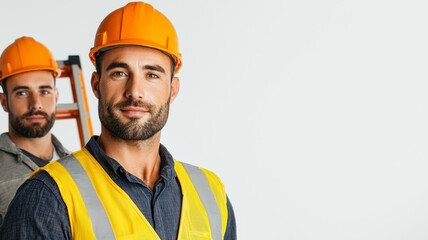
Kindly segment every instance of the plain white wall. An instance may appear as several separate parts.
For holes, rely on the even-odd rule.
[[[328,0],[278,1],[232,1],[150,0],[152,4],[168,16],[178,31],[184,63],[181,73],[181,92],[172,107],[169,122],[163,132],[163,142],[176,158],[208,168],[216,172],[224,182],[237,214],[239,239],[281,239],[302,240],[325,239],[416,240],[428,239],[428,70],[428,4],[424,1],[371,0],[349,1]],[[22,35],[32,36],[49,47],[57,59],[66,59],[68,55],[81,55],[95,134],[99,132],[100,126],[97,114],[97,102],[89,88],[90,75],[94,69],[87,56],[99,23],[111,11],[124,5],[127,1],[112,0],[38,1],[25,0],[0,2],[0,50]],[[53,132],[73,151],[79,147],[76,131],[72,130],[73,122],[58,121]],[[7,131],[7,114],[0,113],[0,131]],[[67,89],[59,84],[62,102],[71,99]]]

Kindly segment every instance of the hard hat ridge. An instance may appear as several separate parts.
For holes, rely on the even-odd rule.
[[[164,15],[149,4],[142,2],[131,2],[124,6],[115,10],[105,17],[99,26],[96,34],[93,47],[90,51],[89,56],[95,66],[96,57],[100,50],[113,48],[124,45],[136,45],[154,48],[169,54],[174,60],[176,67],[175,72],[177,73],[182,65],[181,58],[181,54],[179,51],[178,38],[174,27],[170,21]]]

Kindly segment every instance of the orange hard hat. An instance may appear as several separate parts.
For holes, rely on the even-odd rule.
[[[0,82],[7,77],[21,73],[32,71],[41,70],[49,70],[53,72],[54,76],[58,76],[59,70],[57,64],[50,51],[42,44],[36,41],[30,37],[24,36],[17,39],[4,50],[0,57]]]
[[[125,6],[115,10],[108,15],[101,23],[98,29],[95,37],[94,46],[90,51],[89,56],[94,65],[96,56],[100,50],[122,45],[136,45],[149,47],[157,49],[166,53],[174,59],[176,67],[175,72],[177,74],[182,64],[181,59],[181,54],[179,51],[178,38],[174,27],[170,21],[160,12],[155,9],[149,4],[142,2],[130,2]]]

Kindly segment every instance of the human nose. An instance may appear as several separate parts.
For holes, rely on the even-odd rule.
[[[39,96],[36,94],[31,94],[30,101],[30,109],[34,111],[40,110],[42,109],[42,105],[41,101],[40,96]]]
[[[144,94],[144,92],[143,79],[137,75],[132,75],[127,82],[126,91],[125,93],[127,98],[134,99],[142,99]]]

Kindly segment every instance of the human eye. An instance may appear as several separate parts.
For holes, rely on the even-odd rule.
[[[41,95],[48,95],[52,92],[51,91],[47,90],[41,90]]]
[[[26,91],[19,91],[15,92],[15,95],[19,97],[24,97],[29,95],[30,94]]]
[[[112,78],[120,79],[123,78],[127,78],[128,74],[124,72],[120,71],[114,71],[116,72],[112,72],[111,75]]]
[[[151,73],[147,74],[148,78],[151,79],[156,79],[160,78],[157,74]]]

